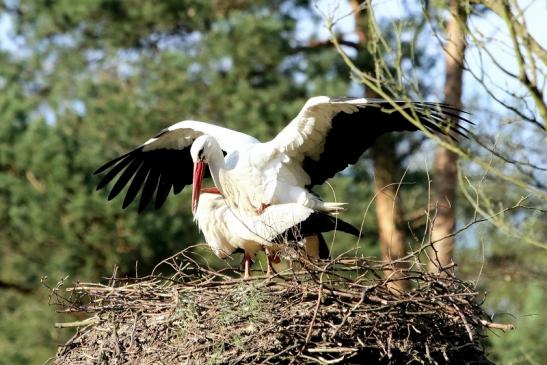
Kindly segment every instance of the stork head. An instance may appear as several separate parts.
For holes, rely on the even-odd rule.
[[[194,163],[198,163],[199,161],[203,161],[207,163],[211,148],[214,140],[211,136],[207,135],[202,135],[196,138],[191,147],[190,152],[192,159]]]
[[[201,190],[203,178],[206,166],[208,162],[210,154],[214,144],[218,144],[211,136],[203,135],[197,138],[193,143],[190,151],[192,159],[194,163],[192,198],[192,211],[194,215],[198,205],[200,192]]]

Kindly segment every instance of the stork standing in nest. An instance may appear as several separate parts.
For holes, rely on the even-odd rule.
[[[291,203],[275,205],[265,208],[263,213],[259,215],[249,214],[231,209],[216,188],[206,188],[201,191],[199,202],[194,212],[194,218],[204,236],[205,240],[217,257],[224,259],[239,250],[243,252],[244,274],[245,279],[250,278],[250,267],[253,258],[257,252],[265,250],[267,255],[267,275],[271,277],[272,269],[278,272],[287,267],[284,263],[279,260],[277,254],[278,250],[283,250],[287,244],[294,243],[302,247],[307,257],[326,259],[329,255],[329,249],[321,233],[335,230],[348,233],[358,237],[360,231],[348,223],[322,212],[316,212],[311,209],[295,203]]]
[[[416,131],[420,129],[453,137],[457,134],[465,136],[467,130],[455,121],[470,121],[461,116],[461,111],[449,105],[423,102],[390,101],[378,99],[352,98],[333,98],[319,96],[309,99],[295,118],[272,140],[262,143],[253,137],[237,131],[198,121],[183,121],[166,128],[137,148],[103,165],[95,173],[107,172],[96,188],[101,189],[112,180],[117,179],[108,196],[109,200],[118,195],[125,186],[129,185],[122,206],[127,207],[142,189],[138,208],[141,212],[155,196],[155,209],[160,208],[171,191],[176,195],[188,184],[193,183],[192,200],[192,210],[195,214],[198,205],[203,178],[210,175],[228,207],[246,217],[261,216],[269,207],[281,204],[294,204],[313,212],[335,214],[343,210],[343,202],[325,202],[310,191],[312,187],[323,184],[326,180],[353,163],[383,134],[399,131]],[[414,117],[416,124],[410,121],[407,116]]]

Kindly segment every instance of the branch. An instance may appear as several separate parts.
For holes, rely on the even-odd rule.
[[[536,84],[531,81],[526,71],[525,67],[526,63],[520,49],[520,46],[518,42],[517,32],[515,28],[515,24],[517,21],[511,12],[509,5],[504,2],[502,6],[503,12],[503,18],[507,24],[509,30],[519,67],[519,76],[518,78],[521,82],[529,91],[546,126],[547,126],[547,108],[543,100],[543,93],[538,89]]]
[[[480,320],[480,323],[485,327],[495,329],[499,329],[505,332],[507,331],[514,330],[514,325],[510,324],[505,324],[495,323],[489,322],[485,320]]]
[[[55,328],[65,328],[80,327],[84,327],[89,325],[93,325],[99,323],[99,319],[97,316],[93,316],[84,320],[72,322],[56,322],[54,325]]]
[[[330,48],[334,47],[333,43],[330,39],[322,41],[315,39],[311,39],[307,45],[299,46],[292,49],[293,53],[297,53],[299,52],[323,49]],[[342,39],[339,35],[336,40],[340,45],[349,47],[359,51],[360,46],[358,43]]]
[[[523,23],[519,21],[512,15],[510,19],[512,26],[517,34],[529,44],[532,52],[539,57],[540,60],[545,64],[547,64],[547,51],[531,36],[526,27]],[[505,6],[507,6],[507,2],[505,1],[494,0],[494,1],[471,0],[470,3],[480,4],[487,7],[496,14],[502,18],[504,18]]]
[[[485,161],[472,155],[467,151],[458,146],[448,142],[426,129],[415,116],[415,113],[410,113],[402,108],[399,104],[395,103],[394,99],[382,89],[378,87],[378,80],[365,73],[360,70],[341,47],[334,36],[332,40],[339,54],[350,70],[365,86],[375,92],[382,98],[388,101],[393,109],[416,127],[426,136],[434,140],[440,145],[466,159],[475,163],[490,173],[504,180],[522,188],[544,197],[547,197],[547,193],[540,190],[517,178],[505,174],[499,169],[492,166]],[[332,22],[327,26],[332,33]]]

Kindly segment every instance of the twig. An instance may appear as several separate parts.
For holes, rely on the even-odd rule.
[[[485,320],[480,320],[480,323],[485,327],[495,329],[499,329],[505,332],[507,331],[514,330],[514,328],[515,328],[513,324],[504,324],[489,322]]]
[[[81,321],[67,322],[56,322],[54,325],[55,328],[63,328],[82,327],[96,324],[100,321],[98,317],[94,316]]]

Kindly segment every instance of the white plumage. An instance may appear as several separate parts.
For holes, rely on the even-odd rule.
[[[192,163],[207,162],[215,183],[232,207],[248,212],[260,213],[266,206],[287,203],[297,203],[312,209],[329,212],[337,212],[342,208],[340,203],[326,203],[309,192],[310,188],[323,182],[356,161],[360,156],[380,135],[395,131],[418,130],[417,126],[406,119],[400,111],[415,116],[425,129],[450,135],[463,134],[466,129],[451,122],[449,118],[468,121],[459,115],[460,111],[448,105],[419,102],[390,102],[378,99],[348,98],[339,99],[320,96],[309,99],[296,117],[271,141],[263,143],[248,135],[211,124],[195,121],[185,121],[177,123],[165,129],[134,150],[111,161],[100,168],[95,173],[109,170],[97,188],[102,188],[110,181],[119,176],[108,197],[113,199],[131,179],[123,204],[124,208],[130,204],[142,187],[139,210],[143,210],[154,196],[156,209],[161,206],[171,190],[176,194],[192,181]]]
[[[266,250],[268,254],[268,272],[270,272],[270,259],[276,251],[283,249],[288,242],[292,242],[302,245],[305,251],[310,257],[319,258],[321,250],[328,255],[328,249],[320,234],[336,229],[358,236],[359,230],[345,222],[295,203],[275,205],[266,208],[261,215],[249,215],[231,208],[227,205],[225,199],[219,194],[201,192],[199,203],[194,213],[194,218],[207,243],[218,258],[226,258],[238,249],[244,251],[245,271],[245,277],[249,277],[249,264],[257,252]],[[275,271],[279,271],[288,266],[274,264]],[[321,243],[325,247],[320,247]]]
[[[177,194],[187,185],[193,182],[192,209],[196,212],[203,177],[211,176],[223,196],[224,206],[219,205],[218,197],[208,199],[209,209],[197,213],[198,221],[214,251],[221,257],[237,246],[250,254],[270,244],[272,235],[304,218],[305,213],[321,212],[336,213],[342,209],[342,203],[324,202],[310,191],[313,186],[321,184],[349,165],[355,163],[362,154],[382,134],[398,131],[413,131],[424,129],[453,137],[457,134],[465,136],[467,130],[455,121],[471,122],[460,115],[461,111],[448,105],[423,102],[388,101],[377,99],[351,98],[333,98],[319,96],[309,99],[295,118],[273,140],[263,143],[248,135],[211,124],[195,121],[183,121],[166,128],[137,148],[103,165],[95,173],[107,172],[96,188],[101,189],[112,180],[117,179],[108,196],[109,200],[116,196],[128,185],[122,207],[127,207],[141,190],[139,212],[155,197],[155,209],[161,207],[170,192]],[[404,114],[413,116],[416,122],[409,121]],[[238,216],[234,221],[234,211]],[[274,229],[268,226],[275,223]]]

